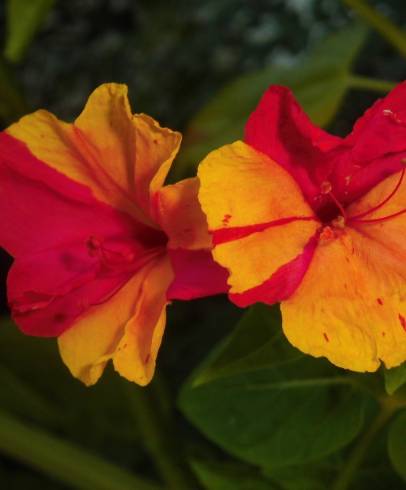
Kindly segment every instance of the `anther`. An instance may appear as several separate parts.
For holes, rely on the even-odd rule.
[[[396,113],[389,109],[384,109],[382,112],[382,114],[386,117],[388,117],[396,123],[404,125],[406,124],[403,120],[399,118],[399,117]]]

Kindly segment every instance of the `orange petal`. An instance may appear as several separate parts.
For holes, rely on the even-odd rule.
[[[73,124],[64,123],[48,112],[41,110],[25,117],[8,128],[7,132],[27,145],[31,152],[39,159],[72,179],[89,187],[97,198],[129,213],[139,220],[149,223],[149,202],[150,186],[154,189],[161,184],[178,149],[181,135],[161,127],[153,119],[143,115],[132,116],[127,94],[127,86],[118,84],[104,84],[97,88],[90,96],[82,113]]]
[[[393,268],[398,273],[402,274],[406,278],[406,242],[405,238],[406,230],[406,212],[393,218],[380,221],[362,223],[362,221],[353,223],[352,226],[356,228],[362,235],[384,248],[377,259],[381,264],[384,260],[387,267]],[[364,213],[373,208],[377,208],[376,210],[364,216],[361,220],[375,220],[384,218],[406,210],[406,176],[404,176],[399,187],[396,186],[400,181],[401,172],[397,172],[384,180],[348,209],[348,213],[349,217]],[[394,190],[396,191],[389,200],[379,207]]]
[[[261,284],[282,266],[292,260],[301,253],[311,237],[315,234],[320,225],[314,216],[310,207],[304,199],[298,186],[290,174],[266,156],[240,141],[210,153],[200,165],[198,174],[201,182],[199,197],[202,207],[207,216],[210,231],[219,232],[238,232],[227,241],[216,245],[213,252],[215,260],[230,271],[229,283],[231,287],[230,293],[240,293]],[[309,220],[296,220],[275,226],[273,222],[293,217],[305,217]]]
[[[165,256],[156,263],[143,282],[135,314],[126,325],[124,334],[113,356],[114,367],[124,377],[141,385],[145,385],[149,383],[153,376],[155,368],[157,354],[160,346],[165,326],[166,316],[165,310],[167,303],[166,292],[173,279],[173,274],[169,259]]]
[[[393,251],[351,229],[347,228],[340,237],[326,241],[318,246],[310,266],[300,286],[292,296],[281,305],[284,331],[290,342],[304,352],[317,357],[324,356],[338,366],[357,371],[375,371],[382,360],[388,368],[396,366],[406,360],[406,311],[405,258],[396,257]],[[390,262],[393,266],[397,259],[398,273],[395,267],[386,267]]]
[[[92,385],[100,378],[108,361],[113,358],[117,370],[125,377],[140,384],[146,384],[152,377],[157,353],[163,333],[164,323],[164,307],[166,303],[166,290],[173,278],[168,259],[165,257],[143,268],[117,293],[108,301],[92,309],[57,339],[62,358],[72,374],[87,385]],[[145,362],[149,353],[150,358]]]
[[[190,179],[186,179],[173,185],[167,185],[160,190],[157,195],[157,209],[159,216],[159,223],[170,239],[168,245],[171,249],[181,248],[190,250],[207,249],[211,248],[212,244],[211,236],[208,232],[207,220],[201,208],[198,199],[199,181],[196,177]]]

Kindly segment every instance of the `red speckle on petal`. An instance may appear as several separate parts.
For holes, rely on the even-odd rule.
[[[232,216],[233,215],[228,214],[225,214],[222,221],[223,225],[227,226],[229,222]]]
[[[149,361],[151,356],[149,355],[151,354],[148,354],[145,359],[144,362],[144,364],[147,364]]]
[[[400,314],[398,316],[400,323],[402,327],[405,331],[406,333],[406,321],[405,317]]]
[[[385,337],[386,333],[384,332],[382,332],[382,337]]]
[[[377,298],[376,300],[378,304],[382,306],[383,304],[383,299],[381,298]]]
[[[329,338],[328,335],[324,332],[323,331],[323,336],[326,342],[329,342]]]

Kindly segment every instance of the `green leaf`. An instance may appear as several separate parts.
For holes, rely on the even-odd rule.
[[[281,329],[281,318],[279,306],[270,307],[262,304],[258,304],[251,307],[243,316],[236,326],[233,333],[218,346],[208,360],[194,377],[194,386],[215,380],[215,379],[270,366],[279,358],[285,360],[289,357],[296,358],[303,355],[291,346],[288,342],[284,341]],[[255,325],[255,335],[253,335],[253,325]]]
[[[359,25],[352,25],[321,41],[315,50],[291,68],[284,68],[272,64],[259,71],[242,76],[221,90],[196,116],[191,122],[185,134],[183,150],[178,158],[175,173],[179,176],[192,172],[197,164],[209,151],[241,138],[244,126],[249,115],[255,108],[267,87],[272,84],[280,84],[290,87],[314,123],[320,126],[325,126],[331,122],[338,110],[348,88],[351,72],[351,66],[362,46],[366,37],[367,30]]]
[[[311,462],[336,451],[350,442],[359,432],[362,426],[366,400],[363,395],[353,389],[351,376],[322,360],[302,355],[288,346],[286,341],[275,324],[271,327],[273,320],[263,321],[264,307],[256,307],[242,320],[233,337],[215,351],[184,387],[180,397],[180,406],[187,418],[209,438],[231,454],[248,462],[270,469],[274,469]],[[275,316],[275,311],[269,310],[268,315]]]
[[[192,460],[191,465],[202,485],[208,490],[277,490],[278,488],[269,481],[262,477],[256,472],[244,465],[230,464],[221,464],[199,460]]]
[[[397,367],[390,369],[384,369],[385,386],[386,390],[389,395],[393,394],[406,383],[406,362],[401,365]]]
[[[159,487],[135,476],[99,457],[33,426],[22,423],[17,419],[0,410],[0,451],[30,466],[58,479],[58,480],[80,490],[109,490],[113,489],[122,490],[157,490]]]
[[[402,411],[390,425],[388,436],[388,451],[391,462],[394,468],[401,477],[406,481],[406,411]]]
[[[5,57],[10,61],[16,63],[21,61],[35,34],[41,26],[51,8],[54,6],[54,0],[8,0],[6,6],[6,42],[4,52]]]

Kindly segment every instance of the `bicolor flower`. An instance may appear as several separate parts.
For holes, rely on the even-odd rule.
[[[210,252],[211,238],[207,231],[207,223],[197,201],[198,180],[190,179],[163,188],[163,184],[180,144],[181,134],[159,126],[152,118],[142,114],[132,115],[125,85],[104,84],[92,93],[83,111],[73,124],[64,123],[43,109],[23,118],[0,135],[0,243],[15,259],[8,277],[8,297],[14,320],[27,335],[57,336],[61,355],[73,375],[89,385],[97,382],[110,358],[119,374],[144,386],[151,379],[165,326],[165,307],[171,299],[188,299],[226,291],[225,271],[212,261]]]
[[[246,126],[244,142],[239,141],[214,151],[200,164],[199,175],[201,185],[199,196],[213,239],[215,260],[229,270],[230,299],[238,305],[245,306],[258,302],[270,304],[281,302],[283,329],[290,342],[299,349],[316,357],[324,356],[338,366],[357,371],[375,371],[382,360],[388,369],[406,361],[406,179],[405,175],[406,147],[406,82],[401,84],[383,99],[376,102],[357,122],[351,134],[344,138],[333,136],[314,126],[297,103],[288,89],[277,86],[270,87],[249,119]]]

